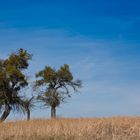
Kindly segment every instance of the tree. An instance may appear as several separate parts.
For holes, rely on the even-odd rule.
[[[0,106],[1,110],[4,110],[0,119],[2,121],[3,121],[7,118],[10,113],[12,109],[15,110],[19,111],[23,111],[25,110],[24,97],[19,94],[19,93],[24,87],[28,86],[28,82],[26,77],[24,73],[23,74],[23,70],[27,69],[29,65],[28,61],[31,59],[32,55],[27,52],[26,50],[20,49],[16,52],[11,54],[7,59],[3,60],[0,61]]]
[[[44,90],[38,95],[37,99],[40,101],[43,101],[44,105],[44,106],[51,107],[51,118],[56,118],[56,107],[57,107],[62,103],[64,102],[67,97],[71,97],[70,91],[71,87],[74,91],[78,91],[78,90],[81,86],[82,85],[80,80],[74,80],[72,73],[70,72],[69,65],[65,64],[62,66],[61,66],[59,70],[56,70],[48,66],[43,70],[36,74],[36,77],[37,79],[35,83],[35,88],[41,88],[41,90]]]
[[[32,107],[33,109],[35,105],[34,104],[34,97],[30,97],[32,98],[26,99],[24,101],[25,110],[27,114],[27,119],[29,122],[30,118],[31,112],[30,114]]]

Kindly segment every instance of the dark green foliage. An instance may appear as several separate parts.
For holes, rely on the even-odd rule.
[[[34,98],[27,99],[25,96],[21,96],[20,91],[27,86],[28,86],[28,82],[26,76],[23,71],[27,69],[29,65],[29,61],[32,57],[33,56],[26,51],[27,50],[20,49],[20,50],[16,52],[11,54],[8,58],[4,60],[0,60],[0,111],[3,111],[2,115],[0,119],[2,121],[3,121],[7,118],[11,111],[11,110],[18,111],[26,112],[27,114],[27,118],[29,121],[30,117],[30,111],[34,106],[33,102]],[[43,102],[44,106],[51,107],[51,115],[54,119],[56,116],[56,107],[58,107],[61,103],[65,102],[65,98],[71,97],[71,96],[70,92],[72,88],[74,91],[78,91],[78,90],[81,86],[81,81],[79,80],[74,80],[73,76],[69,68],[69,65],[65,64],[61,66],[59,70],[56,70],[50,67],[44,67],[46,68],[35,75],[37,79],[34,87],[39,90],[42,86],[42,93],[37,95],[37,100]]]
[[[71,97],[70,92],[69,92],[71,87],[74,91],[77,91],[81,86],[81,81],[79,80],[74,80],[72,73],[71,73],[68,65],[67,64],[63,64],[65,65],[61,66],[59,70],[56,70],[50,67],[45,67],[45,69],[36,74],[36,76],[38,79],[36,82],[35,87],[37,88],[42,87],[44,89],[45,86],[45,90],[39,95],[37,99],[44,102],[44,105],[47,106],[51,107],[54,112],[53,116],[51,117],[56,117],[55,114],[55,108],[59,106],[61,103],[65,101],[65,98],[70,97]]]
[[[1,60],[0,63],[0,104],[1,108],[5,110],[6,112],[5,108],[9,107],[9,112],[10,114],[10,110],[13,109],[19,111],[19,110],[23,110],[25,109],[24,105],[24,101],[23,97],[20,96],[19,93],[20,90],[28,85],[28,82],[26,77],[22,71],[28,68],[28,62],[31,58],[32,57],[26,50],[20,49],[18,52],[14,53],[13,53],[5,60]],[[7,118],[2,115],[1,120],[2,121],[6,119]]]

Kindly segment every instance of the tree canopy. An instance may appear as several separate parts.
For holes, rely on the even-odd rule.
[[[4,121],[9,115],[11,111],[21,111],[25,113],[26,111],[27,115],[27,120],[31,119],[30,118],[30,111],[34,106],[35,95],[31,97],[23,95],[21,91],[26,87],[27,87],[29,83],[26,74],[23,72],[28,68],[29,64],[29,60],[33,59],[32,58],[32,55],[25,50],[24,49],[20,49],[16,52],[12,53],[5,59],[0,59],[0,110],[2,113],[1,118],[0,116],[0,121]],[[57,70],[56,69],[49,66],[47,66],[36,74],[36,80],[34,86],[35,89],[38,89],[42,92],[38,92],[37,97],[37,101],[41,101],[45,107],[51,107],[51,117],[54,118],[56,117],[56,107],[58,107],[61,103],[65,102],[66,99],[71,97],[72,90],[76,92],[77,92],[79,88],[81,88],[82,84],[81,80],[75,80],[71,71],[70,70],[69,65],[65,64],[62,66]]]
[[[28,61],[32,58],[32,55],[27,52],[26,50],[20,49],[18,50],[20,51],[11,54],[7,59],[3,60],[0,61],[0,106],[4,111],[1,117],[1,121],[4,121],[10,113],[11,109],[18,110],[23,110],[24,108],[24,101],[23,97],[19,95],[19,91],[23,88],[27,86],[28,84],[27,78],[23,72],[23,70],[27,69],[29,65]]]
[[[74,80],[73,76],[69,68],[69,65],[65,64],[62,66],[61,66],[59,70],[56,70],[48,66],[43,70],[36,74],[37,79],[35,85],[36,88],[45,87],[45,90],[39,95],[37,99],[43,101],[45,106],[50,106],[52,111],[51,112],[51,116],[55,118],[56,117],[55,108],[59,106],[63,101],[64,103],[65,98],[70,97],[71,97],[70,91],[71,87],[74,91],[78,91],[78,90],[81,86],[82,85],[81,80]]]

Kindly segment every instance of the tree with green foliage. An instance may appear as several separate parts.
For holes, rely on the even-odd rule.
[[[36,77],[37,79],[35,83],[35,88],[41,88],[42,91],[39,94],[37,98],[40,101],[44,103],[44,106],[51,107],[51,118],[56,118],[56,107],[57,107],[62,103],[64,102],[67,97],[71,97],[70,90],[71,92],[71,87],[74,91],[78,91],[78,90],[81,86],[82,85],[80,80],[74,80],[72,73],[70,72],[69,65],[65,64],[62,66],[61,66],[59,70],[56,70],[48,66],[43,70],[36,74]]]
[[[28,84],[27,78],[23,72],[24,70],[28,68],[29,64],[28,62],[32,57],[33,56],[26,51],[27,50],[19,49],[20,50],[16,52],[11,54],[7,59],[3,60],[0,61],[0,107],[1,111],[3,111],[0,121],[4,121],[9,115],[11,111],[12,110],[16,110],[18,111],[23,110],[21,111],[25,110],[25,106],[24,97],[20,95],[21,88],[22,89],[29,85]]]

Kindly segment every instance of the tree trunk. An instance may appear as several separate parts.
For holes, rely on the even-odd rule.
[[[56,118],[56,107],[51,107],[51,118],[54,119]]]
[[[8,116],[9,116],[11,109],[12,108],[8,105],[5,105],[5,109],[0,119],[0,123],[1,122],[5,121]]]
[[[30,110],[28,108],[27,113],[27,121],[31,120],[30,119]]]

